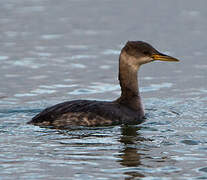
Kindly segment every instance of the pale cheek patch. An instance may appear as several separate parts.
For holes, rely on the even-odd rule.
[[[140,65],[148,63],[153,61],[153,58],[146,56],[144,57],[137,58],[133,57],[130,57],[129,61],[128,59],[128,64],[131,66],[134,71],[137,71],[139,69]]]
[[[148,63],[154,60],[153,59],[153,58],[147,56],[139,58],[139,60],[138,60],[140,64],[143,64]]]
[[[132,57],[130,57],[127,62],[128,62],[128,66],[129,64],[131,68],[135,71],[137,71],[139,67],[139,63],[136,58]]]

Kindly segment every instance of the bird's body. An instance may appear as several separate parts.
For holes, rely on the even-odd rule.
[[[32,119],[32,123],[42,126],[52,126],[58,128],[67,128],[71,126],[103,126],[123,124],[137,124],[142,122],[143,118],[143,114],[138,113],[126,106],[120,104],[116,102],[99,101],[81,100],[77,100],[71,101],[64,102],[48,108],[43,111]]]
[[[141,65],[155,60],[168,61],[178,61],[178,60],[170,56],[165,55],[160,53],[149,44],[141,41],[129,41],[122,50],[120,55],[119,62],[119,78],[121,89],[121,96],[117,100],[109,102],[105,101],[99,101],[81,100],[69,101],[58,104],[48,108],[44,110],[33,118],[29,123],[42,126],[51,126],[57,128],[67,128],[73,126],[102,126],[124,124],[137,124],[142,122],[144,117],[144,110],[142,104],[138,86],[137,72]]]

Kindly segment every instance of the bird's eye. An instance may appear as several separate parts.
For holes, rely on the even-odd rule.
[[[145,55],[146,55],[150,54],[146,51],[143,51],[144,56]]]

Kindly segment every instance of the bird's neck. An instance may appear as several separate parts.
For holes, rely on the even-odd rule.
[[[140,114],[144,116],[144,112],[142,104],[138,86],[138,80],[137,73],[139,69],[139,66],[136,65],[136,66],[132,63],[133,61],[132,57],[131,57],[124,53],[121,53],[119,61],[119,78],[121,89],[121,96],[117,100],[118,103],[123,104],[134,110],[139,112]]]

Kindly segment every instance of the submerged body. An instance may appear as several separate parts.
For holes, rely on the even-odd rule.
[[[138,86],[137,73],[141,65],[147,63],[151,62],[155,60],[168,61],[178,61],[178,60],[170,56],[165,55],[159,52],[147,43],[140,41],[129,41],[122,50],[120,55],[119,62],[119,78],[121,89],[121,96],[116,100],[111,102],[101,101],[77,100],[64,102],[48,108],[44,110],[33,118],[29,123],[42,126],[51,126],[57,128],[67,128],[73,126],[102,126],[124,124],[137,124],[142,122],[144,118],[144,110],[142,104]]]

